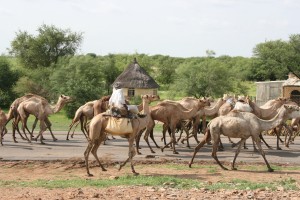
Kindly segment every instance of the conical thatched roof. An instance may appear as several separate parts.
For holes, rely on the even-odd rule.
[[[118,76],[112,85],[114,86],[117,82],[121,87],[122,88],[159,88],[159,86],[151,76],[140,66],[136,60],[135,58],[133,62],[134,63],[129,64],[127,68]]]

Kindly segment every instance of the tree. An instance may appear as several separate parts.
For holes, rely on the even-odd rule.
[[[174,92],[182,91],[184,95],[198,97],[196,98],[210,96],[214,97],[218,97],[223,96],[224,93],[233,92],[238,92],[243,91],[243,93],[247,93],[246,88],[243,86],[243,89],[239,88],[243,85],[236,84],[241,81],[233,74],[229,71],[224,63],[220,62],[216,59],[212,58],[208,58],[199,62],[199,59],[193,59],[190,63],[185,63],[178,67],[177,72],[177,77],[175,83],[171,88]]]
[[[286,79],[288,72],[288,67],[292,67],[296,71],[300,71],[300,35],[291,35],[288,41],[277,40],[273,41],[268,41],[263,43],[257,44],[253,51],[254,57],[253,63],[251,67],[251,80],[261,81],[268,80],[278,80]]]
[[[8,107],[15,97],[15,94],[12,89],[13,89],[14,84],[15,84],[19,77],[19,73],[15,71],[11,70],[10,64],[9,63],[5,57],[0,56],[0,107]]]
[[[71,118],[73,117],[78,107],[82,105],[88,101],[96,100],[102,97],[106,93],[105,86],[105,81],[103,73],[101,69],[101,64],[100,59],[94,58],[90,56],[76,56],[72,57],[65,57],[60,59],[56,65],[56,69],[52,74],[49,79],[51,90],[53,94],[65,94],[72,97],[74,101],[66,106],[67,116]]]
[[[42,26],[38,28],[38,35],[34,36],[30,34],[25,31],[19,31],[17,34],[15,39],[11,42],[11,46],[10,53],[18,58],[20,62],[24,67],[29,68],[35,69],[39,67],[48,67],[52,64],[57,63],[59,57],[70,55],[75,55],[76,51],[80,45],[82,40],[82,33],[74,33],[67,29],[63,30],[53,26],[42,25]]]

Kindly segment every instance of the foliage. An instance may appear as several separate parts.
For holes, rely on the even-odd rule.
[[[0,107],[5,107],[9,106],[16,96],[12,89],[19,77],[19,73],[16,71],[11,70],[11,67],[9,63],[5,57],[1,56],[0,57]]]
[[[300,72],[300,34],[296,35],[291,35],[289,41],[276,40],[274,41],[268,41],[263,43],[257,44],[253,51],[255,60],[252,64],[251,69],[249,75],[249,79],[259,81],[272,80],[270,81],[279,80],[285,80],[287,75],[289,71],[288,67],[292,68],[296,71]]]
[[[105,93],[105,80],[103,75],[101,62],[99,59],[88,56],[76,56],[74,57],[67,57],[60,59],[56,66],[55,71],[51,74],[50,78],[51,91],[55,94],[63,94],[71,96],[74,101],[66,106],[66,112],[68,117],[73,117],[77,109],[82,105],[88,101],[95,100],[101,98]]]
[[[175,82],[173,87],[170,88],[173,90],[177,90],[182,91],[188,96],[193,96],[198,98],[201,97],[205,97],[210,96],[217,97],[234,90],[234,83],[237,81],[223,63],[213,58],[209,58],[204,60],[199,62],[200,61],[195,60],[189,63],[184,64],[178,67],[177,72],[177,78]]]
[[[25,68],[29,68],[34,69],[41,67],[48,67],[52,64],[57,62],[59,57],[70,55],[74,55],[76,51],[80,45],[82,40],[82,33],[74,33],[67,29],[66,30],[60,29],[54,26],[49,26],[44,24],[38,28],[38,35],[34,36],[25,31],[19,31],[14,39],[11,43],[10,53],[18,58],[20,62]]]

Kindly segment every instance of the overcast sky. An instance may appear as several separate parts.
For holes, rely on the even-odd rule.
[[[0,0],[0,54],[7,54],[7,49],[19,30],[26,31],[36,36],[36,31],[42,24],[51,25],[64,29],[68,28],[75,32],[82,32],[84,39],[78,54],[95,53],[102,56],[111,53],[144,53],[150,55],[160,54],[178,57],[206,56],[206,50],[212,50],[216,52],[216,56],[225,55],[251,57],[252,51],[256,44],[270,40],[288,40],[290,34],[300,34],[300,0]]]

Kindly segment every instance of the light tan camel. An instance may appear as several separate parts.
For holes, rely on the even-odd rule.
[[[94,111],[93,107],[95,103],[97,100],[93,101],[90,101],[81,106],[76,110],[74,118],[72,120],[71,124],[70,124],[66,139],[67,140],[69,140],[69,134],[73,126],[76,124],[76,126],[77,126],[79,122],[81,126],[81,130],[86,138],[87,138],[87,122],[92,119],[94,115]],[[74,131],[72,135],[71,136],[72,139],[75,131],[75,129],[74,128]]]
[[[109,94],[109,96],[105,96],[101,98],[98,100],[88,102],[78,108],[72,121],[72,122],[69,127],[70,127],[68,132],[66,140],[69,140],[69,134],[73,126],[75,125],[74,131],[73,132],[71,136],[72,139],[77,126],[80,122],[81,128],[81,130],[87,139],[88,127],[88,121],[92,119],[95,115],[95,109],[97,114],[104,112],[108,109],[108,103],[110,96]]]
[[[4,113],[5,112],[1,110],[1,107],[0,109],[0,144],[3,145],[2,141],[3,137],[3,136],[7,130],[5,126],[8,118],[8,115]]]
[[[297,104],[293,102],[286,98],[280,98],[274,99],[269,101],[262,107],[257,106],[248,96],[246,99],[246,100],[252,109],[254,114],[259,118],[261,119],[268,120],[273,118],[278,112],[278,109],[284,104],[295,105]],[[282,125],[279,126],[278,129],[274,128],[273,130],[275,133],[277,137],[277,150],[281,150],[281,148],[279,146],[280,134],[282,127]],[[270,148],[272,147],[268,145],[264,139],[262,135],[260,135],[260,137],[269,149]],[[287,148],[288,147],[288,143],[286,143]],[[286,124],[283,125],[286,126]]]
[[[139,174],[135,171],[132,160],[136,153],[134,147],[134,143],[136,136],[140,131],[146,127],[149,121],[150,117],[149,104],[153,96],[149,95],[143,95],[141,96],[143,103],[143,113],[147,115],[143,118],[138,117],[131,120],[132,126],[133,131],[125,134],[122,134],[114,132],[110,132],[106,129],[108,122],[108,117],[105,113],[101,113],[95,116],[91,121],[89,126],[88,145],[84,153],[86,168],[88,176],[92,176],[89,170],[88,159],[90,151],[94,156],[102,170],[102,171],[106,171],[106,170],[101,163],[97,155],[97,151],[100,145],[106,138],[106,134],[117,135],[127,138],[129,143],[129,148],[128,159],[124,163],[120,165],[119,170],[130,160],[132,172],[135,174]]]
[[[176,141],[175,134],[176,125],[182,120],[189,119],[197,115],[198,112],[206,106],[210,106],[210,101],[205,99],[197,99],[196,109],[192,108],[191,110],[187,109],[179,103],[175,102],[162,102],[150,108],[151,118],[147,126],[147,128],[144,137],[145,140],[152,153],[155,153],[149,143],[148,138],[149,134],[153,131],[155,124],[154,120],[160,121],[170,128],[171,132],[171,141],[164,146],[165,147],[161,148],[162,152],[168,145],[172,144],[174,154],[178,154],[178,153],[175,148]],[[139,145],[137,141],[137,151]]]
[[[12,134],[13,140],[16,144],[17,143],[15,135],[16,130],[18,132],[22,139],[27,139],[23,137],[23,136],[20,132],[18,127],[19,121],[20,123],[20,118],[18,117],[18,113],[17,109],[20,103],[32,97],[36,97],[45,100],[43,101],[47,101],[46,99],[38,95],[30,93],[27,94],[14,100],[10,107],[8,114],[8,119],[6,123],[6,124],[11,120],[13,119],[12,126]],[[32,136],[32,133],[34,128],[33,126],[32,131],[29,130],[27,126],[27,124],[25,124],[25,128]],[[37,122],[37,118],[36,120],[35,118],[34,127]],[[29,113],[28,116],[26,117],[29,117]],[[50,130],[51,132],[51,129]]]
[[[265,154],[261,146],[259,136],[261,132],[265,130],[269,130],[275,127],[289,119],[293,118],[300,117],[300,110],[298,106],[284,105],[280,108],[278,113],[273,119],[269,120],[264,120],[260,119],[252,113],[246,112],[239,112],[237,111],[235,116],[220,116],[212,120],[209,124],[209,128],[204,138],[203,139],[194,150],[193,156],[189,164],[190,168],[192,164],[196,154],[203,145],[208,141],[209,137],[211,137],[213,142],[212,156],[221,167],[223,169],[227,170],[220,162],[217,157],[217,150],[221,134],[235,138],[241,138],[241,140],[235,154],[231,167],[234,170],[236,170],[235,166],[235,162],[238,155],[244,142],[251,136],[258,147],[261,154],[268,168],[269,173],[273,171],[265,157]]]
[[[71,101],[71,97],[63,95],[60,95],[58,99],[57,103],[55,106],[51,106],[48,102],[36,97],[32,97],[20,103],[19,107],[17,108],[22,124],[23,133],[26,135],[25,130],[25,126],[28,115],[28,114],[32,114],[33,115],[39,120],[40,120],[40,130],[38,135],[36,138],[40,137],[40,141],[43,145],[44,144],[42,135],[45,130],[51,126],[51,123],[48,118],[49,115],[52,114],[59,112],[63,107],[65,104]],[[56,139],[52,133],[51,133],[53,140],[57,140]]]

